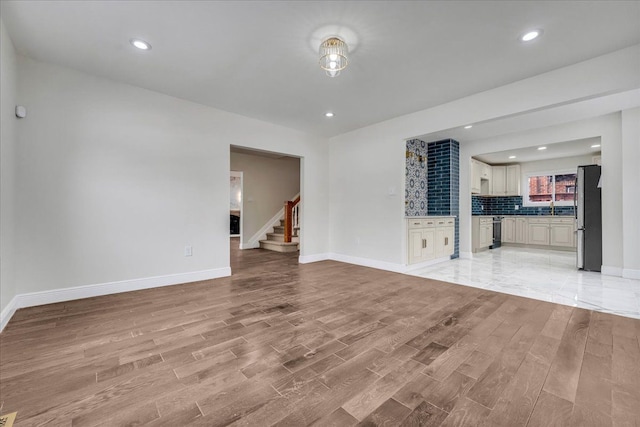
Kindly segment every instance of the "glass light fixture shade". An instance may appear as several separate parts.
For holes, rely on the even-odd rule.
[[[327,75],[331,77],[334,77],[340,74],[340,71],[346,68],[348,62],[347,58],[348,52],[348,45],[341,39],[334,36],[326,39],[321,43],[319,51],[320,57],[319,63],[321,68],[326,71]]]

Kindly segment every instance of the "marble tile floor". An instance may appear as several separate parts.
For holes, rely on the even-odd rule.
[[[457,259],[416,270],[407,274],[438,280],[556,303],[640,319],[640,280],[626,279],[578,270],[575,266],[577,255],[573,252],[510,247],[502,248],[475,253],[473,259]]]

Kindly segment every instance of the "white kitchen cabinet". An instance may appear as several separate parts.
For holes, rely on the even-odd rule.
[[[520,165],[499,166],[491,166],[491,195],[498,196],[515,196],[520,195]]]
[[[470,185],[472,194],[491,195],[491,177],[492,175],[491,166],[472,158],[471,161],[471,181]]]
[[[501,230],[501,238],[503,243],[516,243],[516,218],[512,217],[503,217],[501,225],[502,229]]]
[[[471,174],[470,172],[471,180],[471,186],[470,184],[472,194],[480,194],[481,190],[481,169],[480,162],[474,159],[471,159]]]
[[[435,248],[435,258],[439,258],[452,255],[454,252],[454,244],[455,222],[454,218],[443,218],[436,221]]]
[[[493,219],[489,216],[472,216],[472,251],[475,252],[487,248],[493,244]]]
[[[550,224],[550,246],[571,247],[575,247],[575,219],[571,218],[552,218]]]
[[[492,170],[491,166],[482,162],[479,162],[481,166],[481,176],[480,174],[481,179],[484,179],[490,181],[492,178]]]
[[[528,222],[527,218],[519,217],[515,217],[515,243],[520,244],[527,244]]]
[[[517,196],[521,194],[520,185],[521,172],[519,164],[506,166],[506,185],[505,194],[509,196]]]
[[[407,264],[414,264],[452,255],[454,251],[455,218],[451,217],[432,217],[425,219],[408,219],[408,249]]]
[[[535,245],[543,245],[547,246],[550,244],[549,227],[549,220],[546,218],[528,218],[528,233],[527,238],[528,244]]]
[[[506,181],[507,176],[506,173],[506,166],[493,166],[491,169],[492,173],[491,182],[491,195],[501,196],[506,195],[506,190],[507,186]]]

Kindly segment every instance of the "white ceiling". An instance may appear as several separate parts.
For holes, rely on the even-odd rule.
[[[627,1],[233,1],[2,1],[0,14],[20,54],[244,115],[323,136],[332,136],[398,116],[414,112],[640,43],[640,1]],[[317,48],[322,38],[332,34],[341,35],[352,48],[349,67],[337,78],[328,78],[318,66]],[[518,36],[527,29],[543,27],[545,36],[528,45],[519,42]],[[152,51],[136,51],[128,42],[134,36],[151,42]],[[335,118],[324,118],[325,111],[335,111]]]
[[[515,163],[521,163],[559,158],[568,157],[581,156],[590,154],[595,155],[601,152],[601,147],[593,147],[591,146],[601,144],[601,138],[595,137],[571,141],[567,141],[537,146],[514,149],[474,156],[479,160],[492,165]],[[547,148],[543,150],[538,150],[538,148],[543,146]],[[509,159],[510,156],[517,156],[513,159]]]

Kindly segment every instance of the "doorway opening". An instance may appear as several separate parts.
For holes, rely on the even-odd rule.
[[[232,208],[230,219],[231,229],[234,221],[238,221],[239,234],[231,236],[231,244],[241,250],[261,248],[279,252],[298,252],[300,244],[299,236],[300,228],[292,226],[285,216],[287,202],[300,200],[301,184],[301,158],[287,154],[262,151],[231,145],[230,150],[230,176],[241,176],[241,190],[239,206],[240,211],[236,219]],[[302,216],[302,202],[295,209],[295,218],[299,220]],[[231,198],[238,200],[237,191],[231,188]]]

